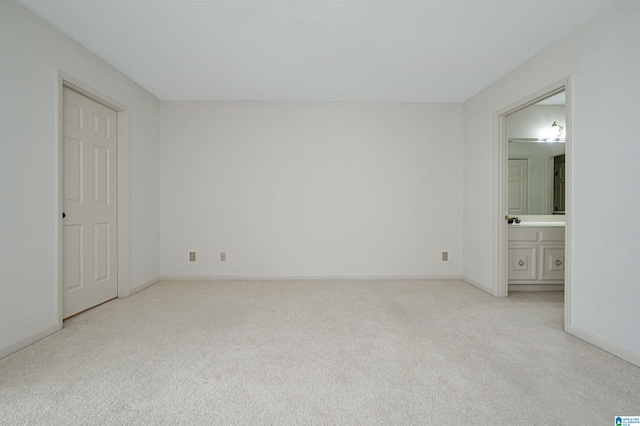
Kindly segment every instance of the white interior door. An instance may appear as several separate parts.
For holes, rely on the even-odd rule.
[[[508,159],[508,209],[509,215],[525,215],[528,211],[528,190],[529,186],[528,181],[528,160],[524,159]]]
[[[117,168],[116,160],[117,113],[111,109],[64,86],[63,101],[63,222],[62,239],[63,319],[111,299],[117,297]]]

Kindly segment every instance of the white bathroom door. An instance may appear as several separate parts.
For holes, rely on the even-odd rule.
[[[63,294],[63,319],[104,302],[117,297],[117,166],[116,162],[117,112],[71,89],[64,87],[63,100],[63,144],[62,148],[63,170],[62,266]]]
[[[528,211],[528,160],[524,159],[508,159],[508,209],[509,215],[525,215]]]

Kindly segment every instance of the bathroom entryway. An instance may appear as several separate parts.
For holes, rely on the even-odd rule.
[[[565,92],[561,91],[507,115],[506,120],[506,132],[508,161],[507,172],[507,201],[509,221],[507,228],[508,248],[507,269],[508,291],[564,291],[565,252],[565,177],[566,139]]]

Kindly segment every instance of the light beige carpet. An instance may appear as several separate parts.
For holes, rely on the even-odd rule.
[[[458,425],[535,424],[610,425],[616,415],[640,415],[640,369],[563,332],[563,295],[559,293],[517,293],[506,299],[497,299],[461,281],[277,281],[268,282],[162,282],[126,299],[112,301],[67,320],[62,331],[0,361],[0,425],[44,424],[52,425],[303,424]]]

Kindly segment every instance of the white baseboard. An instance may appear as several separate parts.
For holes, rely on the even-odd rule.
[[[435,275],[413,276],[260,276],[238,275],[216,275],[212,276],[162,276],[161,281],[250,281],[299,280],[391,280],[462,280],[462,276],[458,275]]]
[[[482,284],[468,277],[463,275],[461,279],[469,284],[474,286],[490,294],[490,295],[494,295],[493,293],[493,289]]]
[[[50,335],[60,330],[61,327],[57,324],[46,328],[28,337],[15,342],[11,344],[7,347],[0,350],[0,360],[36,342],[41,339]]]
[[[155,277],[154,279],[150,280],[135,288],[131,289],[130,294],[131,295],[132,295],[141,291],[161,281],[161,277]]]
[[[630,363],[640,367],[640,355],[618,345],[601,338],[591,333],[574,326],[569,325],[566,330],[569,333],[580,339],[585,341]]]
[[[58,331],[63,327],[57,324],[56,325],[48,327],[24,339],[22,339],[9,345],[8,347],[0,349],[0,359],[4,358],[36,342],[41,339],[50,335]],[[132,295],[149,287],[156,283],[160,282],[160,277],[157,277],[131,290],[130,295]]]

